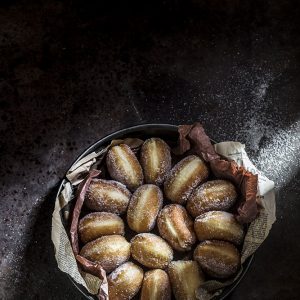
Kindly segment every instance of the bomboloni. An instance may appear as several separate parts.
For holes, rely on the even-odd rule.
[[[84,245],[80,252],[80,255],[86,258],[91,261],[95,262],[99,262],[103,268],[107,272],[111,272],[120,265],[128,260],[130,256],[130,245],[123,236],[119,235],[110,235],[108,236],[104,236],[99,238]]]
[[[228,242],[215,240],[205,241],[199,244],[196,248],[194,252],[194,258],[199,264],[204,272],[213,277],[222,279],[227,278],[234,275],[238,270],[240,266],[240,254],[236,247],[232,244]]]
[[[203,160],[199,157],[195,155],[190,155],[183,159],[174,166],[168,175],[164,184],[164,190],[166,197],[171,201],[180,204],[185,204],[185,203],[193,189],[202,182],[207,179],[209,172],[207,167]]]
[[[131,196],[131,192],[121,183],[116,181],[110,180],[98,179],[94,179],[90,185],[87,191],[85,198],[85,204],[90,210],[102,212],[101,211],[114,213],[119,214],[123,214],[126,212],[129,201]]]
[[[96,239],[102,236],[109,235],[124,235],[125,231],[124,221],[117,215],[112,213],[102,212],[95,212],[87,215],[80,220],[78,228],[80,238],[83,243],[86,243]]]
[[[121,145],[113,146],[108,152],[106,158],[106,162],[108,171],[110,175],[113,179],[118,181],[126,185],[129,190],[133,191],[139,187],[143,182],[143,173],[142,168],[137,158],[134,153],[128,145],[124,144],[119,144]]]
[[[237,199],[237,192],[234,185],[230,182],[226,180],[213,180],[202,184],[194,190],[188,200],[187,205],[187,210],[194,218],[205,212],[215,210],[226,211],[233,206]]]
[[[159,269],[154,269],[156,270],[151,270],[145,273],[142,286],[140,300],[170,300],[171,298],[171,288],[169,278],[167,273],[163,270]]]
[[[159,214],[157,222],[158,227],[161,238],[162,236],[171,245],[173,249],[180,251],[186,251],[191,250],[192,245],[196,242],[196,236],[194,232],[193,223],[192,219],[188,215],[186,209],[180,205],[176,204],[172,204],[164,207]]]
[[[156,185],[150,184],[146,184],[139,187],[133,194],[130,201],[127,212],[127,222],[129,227],[136,232],[140,233],[144,232],[148,232],[152,230],[155,225],[157,216],[162,206],[163,202],[163,195],[160,189]]]
[[[160,237],[154,234],[150,233],[141,233],[132,238],[131,243],[131,251],[132,257],[136,260],[141,264],[149,268],[159,268],[163,269],[167,267],[170,262],[173,258],[173,249],[169,246],[167,242]]]
[[[199,241],[210,240],[214,239],[228,241],[239,245],[243,240],[244,233],[242,225],[238,223],[233,214],[227,212],[221,211],[210,211],[199,216],[195,219],[194,226],[197,237]]]
[[[126,262],[120,266],[115,270],[107,277],[108,284],[109,300],[129,300],[133,298],[138,292],[141,286],[143,279],[143,271],[140,267],[135,264],[131,262]]]
[[[169,276],[173,292],[175,296],[176,300],[196,300],[196,292],[198,288],[200,288],[205,279],[203,274],[201,270],[196,261],[190,261],[192,260],[186,261],[180,260],[178,261],[173,261],[169,264],[168,271]]]
[[[144,172],[145,182],[152,184],[161,185],[163,182],[167,174],[171,168],[171,157],[170,148],[162,139],[158,138],[151,138],[146,140],[143,144],[141,148],[141,152],[140,157],[142,167]]]

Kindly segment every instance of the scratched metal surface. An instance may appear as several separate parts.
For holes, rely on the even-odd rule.
[[[188,123],[199,120],[204,124],[209,135],[215,140],[237,140],[243,142],[255,164],[276,182],[277,204],[277,221],[268,239],[257,252],[253,264],[243,280],[229,298],[231,299],[296,299],[300,293],[299,231],[300,201],[299,150],[300,146],[299,51],[299,6],[296,1],[269,3],[265,1],[233,1],[220,3],[216,1],[165,1],[161,4],[135,1],[128,5],[116,2],[110,7],[100,4],[85,7],[81,1],[46,1],[33,1],[2,1],[0,5],[0,126],[1,134],[0,179],[0,299],[82,299],[66,276],[57,270],[50,238],[51,216],[54,205],[54,195],[67,168],[84,149],[103,136],[118,129],[142,123]],[[119,16],[101,17],[112,12],[119,13]],[[145,14],[157,17],[136,17]]]

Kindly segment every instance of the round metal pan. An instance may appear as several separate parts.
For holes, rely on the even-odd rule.
[[[119,130],[104,137],[96,142],[83,152],[74,162],[72,166],[85,156],[96,150],[100,149],[109,144],[111,140],[118,139],[122,139],[127,137],[145,139],[149,138],[154,136],[159,137],[165,140],[169,143],[176,143],[178,136],[178,126],[169,124],[143,124]],[[234,283],[227,287],[223,289],[222,294],[215,298],[221,300],[226,298],[237,286],[244,276],[248,270],[252,262],[254,256],[252,255],[244,262],[243,267],[243,271]],[[69,278],[78,290],[88,299],[93,300],[97,299],[97,297],[89,293],[84,287],[77,283],[68,275]],[[59,195],[66,180],[67,179],[63,179],[59,188],[57,195]]]

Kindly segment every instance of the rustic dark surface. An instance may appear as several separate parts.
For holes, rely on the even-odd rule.
[[[103,136],[118,129],[141,123],[155,122],[179,124],[201,120],[210,136],[217,141],[238,140],[245,143],[251,159],[276,183],[277,205],[277,220],[268,238],[257,252],[252,267],[229,299],[299,299],[300,289],[300,230],[300,181],[299,166],[300,156],[299,25],[299,1],[161,1],[111,1],[86,4],[81,1],[0,1],[0,112],[1,148],[0,165],[1,174],[0,209],[0,299],[82,299],[65,275],[57,269],[50,237],[51,219],[57,187],[67,168],[85,148]]]

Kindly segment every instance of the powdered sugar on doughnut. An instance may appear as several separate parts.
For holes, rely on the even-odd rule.
[[[221,241],[214,240],[203,242],[196,247],[194,254],[194,259],[198,261],[201,267],[210,275],[219,278],[225,278],[230,276],[234,274],[238,269],[240,265],[240,255],[237,249],[233,244],[227,242]]]
[[[155,185],[151,184],[143,185],[136,190],[131,198],[129,206],[127,212],[127,220],[129,227],[133,230],[137,232],[148,232],[153,229],[155,225],[156,219],[159,212],[162,206],[163,202],[163,195],[160,189]]]
[[[135,259],[145,266],[152,268],[165,268],[173,258],[173,251],[171,247],[160,237],[154,234],[150,233],[142,233],[135,236],[131,241],[131,250],[133,258]]]
[[[107,166],[110,176],[114,179],[126,185],[130,190],[134,190],[143,183],[143,172],[140,164],[135,155],[128,145],[123,144],[112,147],[108,152],[106,159]]]
[[[175,165],[168,176],[165,182],[164,186],[164,190],[167,198],[174,202],[182,204],[186,202],[192,191],[192,190],[208,177],[208,169],[203,161],[199,157],[194,155],[190,155],[185,158]]]
[[[167,174],[171,168],[171,160],[170,147],[162,140],[158,138],[151,138],[146,140],[143,145],[141,149],[141,164],[143,168],[146,183],[150,183],[160,185],[162,184]]]
[[[121,183],[113,180],[95,179],[91,184],[88,189],[85,200],[85,203],[87,206],[89,208],[96,211],[103,211],[121,214],[125,212],[127,208],[131,194],[129,190]]]
[[[237,193],[234,186],[231,182],[224,180],[213,180],[202,184],[192,192],[187,204],[187,209],[191,215],[195,217],[205,212],[213,210],[222,210],[226,211],[234,204],[237,198]]]

